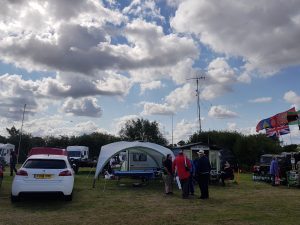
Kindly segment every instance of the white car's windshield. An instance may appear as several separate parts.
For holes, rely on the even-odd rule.
[[[66,162],[63,160],[58,160],[40,159],[30,159],[25,163],[24,168],[37,169],[63,169],[67,168]]]

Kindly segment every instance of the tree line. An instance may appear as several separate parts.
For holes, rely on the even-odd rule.
[[[159,125],[156,121],[152,122],[144,119],[138,119],[134,120],[128,120],[119,132],[119,135],[113,135],[96,132],[89,134],[84,134],[80,136],[66,136],[62,135],[58,137],[51,136],[39,137],[35,137],[28,133],[24,132],[21,136],[21,143],[20,148],[19,161],[22,162],[25,160],[30,149],[34,147],[40,147],[44,146],[65,148],[68,146],[77,145],[88,146],[90,151],[90,158],[97,158],[102,146],[117,141],[136,141],[136,140],[152,142],[171,148],[175,146],[168,145],[168,142],[159,129]],[[284,151],[295,151],[298,145],[292,145],[281,147],[279,141],[268,138],[264,134],[250,135],[243,135],[237,132],[221,131],[207,131],[209,132],[193,133],[187,141],[182,140],[176,144],[181,145],[199,142],[205,144],[217,146],[220,148],[228,150],[234,155],[239,166],[245,169],[250,169],[259,159],[260,155],[265,154],[278,154]],[[14,127],[9,128],[5,128],[8,133],[8,137],[0,136],[0,143],[9,143],[14,144],[17,151],[19,147],[20,131]]]

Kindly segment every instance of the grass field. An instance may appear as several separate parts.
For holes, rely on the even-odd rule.
[[[0,224],[56,224],[131,224],[135,225],[154,224],[225,224],[242,225],[255,224],[259,225],[270,224],[290,224],[295,225],[300,223],[300,189],[283,187],[274,187],[264,183],[252,182],[250,174],[241,174],[239,185],[231,184],[225,187],[219,186],[210,186],[210,200],[197,199],[200,189],[196,187],[197,195],[190,199],[181,199],[180,191],[176,187],[174,196],[164,196],[163,182],[159,180],[151,181],[147,186],[137,187],[131,186],[134,181],[128,180],[119,181],[122,185],[117,185],[117,181],[111,180],[106,182],[102,179],[96,182],[96,189],[92,189],[92,175],[86,170],[76,175],[73,202],[66,202],[59,198],[35,199],[27,198],[18,203],[12,204],[9,199],[12,180],[7,171],[0,191]]]

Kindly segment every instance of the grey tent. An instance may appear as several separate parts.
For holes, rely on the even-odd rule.
[[[102,146],[99,156],[97,164],[96,171],[94,179],[94,185],[95,187],[95,182],[97,178],[102,171],[105,165],[109,162],[111,158],[120,153],[126,151],[128,156],[131,154],[142,153],[148,156],[148,163],[142,166],[138,167],[142,170],[153,168],[155,167],[158,168],[162,167],[162,158],[168,154],[170,154],[174,159],[174,155],[171,150],[160,145],[148,142],[142,142],[138,141],[132,142],[120,141],[122,142],[117,142]],[[131,171],[133,166],[133,162],[129,162],[130,158],[131,157],[127,157],[127,165],[125,169],[127,171]],[[136,167],[134,170],[137,171]]]

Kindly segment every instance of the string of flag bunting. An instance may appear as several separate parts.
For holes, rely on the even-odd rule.
[[[265,129],[266,131],[266,135],[269,137],[273,138],[277,138],[282,135],[284,135],[290,133],[289,125],[298,125],[300,131],[300,110],[296,111],[295,107],[292,108],[288,110],[277,114],[268,118],[264,119],[260,121],[259,122],[256,127],[256,132],[258,132],[261,130]]]

